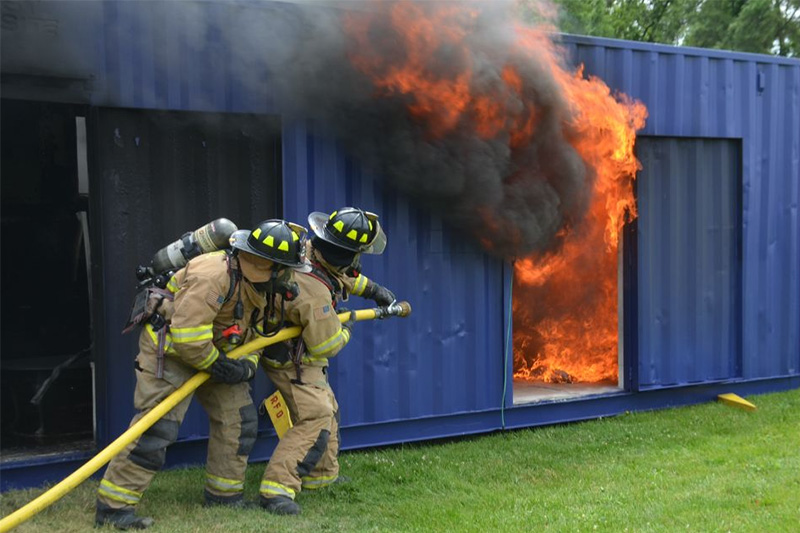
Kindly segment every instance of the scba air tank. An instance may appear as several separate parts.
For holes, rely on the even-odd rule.
[[[229,247],[229,238],[238,228],[233,222],[225,218],[219,218],[203,226],[192,232],[188,232],[179,239],[158,251],[154,256],[152,262],[152,270],[156,273],[160,273],[177,270],[185,266],[187,262],[198,255]]]

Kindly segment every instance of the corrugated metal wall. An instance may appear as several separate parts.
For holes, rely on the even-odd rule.
[[[650,115],[643,133],[656,136],[741,139],[741,316],[737,327],[741,328],[741,378],[761,378],[795,374],[800,370],[800,199],[800,61],[745,54],[654,45],[569,36],[564,36],[564,43],[576,63],[585,63],[587,74],[599,76],[611,87],[645,103]],[[689,352],[673,353],[663,344],[639,344],[639,354],[652,365],[647,374],[652,383],[670,383],[676,378],[689,377],[691,373],[674,373],[673,366],[694,366]],[[688,301],[675,292],[669,304],[675,310],[688,311]],[[659,249],[650,261],[670,265],[668,250]],[[649,290],[646,284],[659,284],[665,280],[639,278],[640,290]],[[718,353],[712,357],[735,358],[736,353]],[[719,350],[727,349],[723,338],[716,338]],[[713,302],[720,309],[724,301]],[[701,368],[713,364],[703,361]],[[649,259],[640,255],[640,262]]]
[[[390,191],[384,191],[333,143],[316,136],[302,124],[291,124],[284,132],[284,166],[285,182],[284,207],[287,218],[303,221],[309,211],[318,210],[327,212],[345,205],[356,205],[379,213],[389,240],[387,252],[380,256],[363,256],[362,263],[365,274],[394,290],[398,297],[411,303],[414,311],[408,319],[358,324],[355,337],[333,365],[331,378],[340,400],[343,426],[499,408],[502,401],[502,381],[503,305],[501,287],[503,268],[502,261],[490,258],[439,219],[417,209]],[[369,307],[372,303],[355,297],[351,307]]]
[[[639,388],[727,379],[740,376],[740,309],[739,304],[740,264],[740,194],[740,144],[737,140],[642,137],[637,140],[637,155],[643,167],[637,183],[639,214],[637,222],[639,242],[638,285]]]
[[[228,48],[218,31],[207,31],[207,27],[227,27],[226,21],[235,20],[240,24],[246,19],[255,24],[269,19],[281,5],[265,3],[256,8],[245,3],[229,4],[222,2],[102,2],[103,41],[100,55],[104,63],[97,88],[92,98],[93,104],[173,109],[239,112],[265,112],[272,109],[271,93],[265,75],[241,64],[235,51]],[[246,48],[253,44],[243,41],[236,44]]]

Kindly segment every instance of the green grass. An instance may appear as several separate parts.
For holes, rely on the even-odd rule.
[[[161,472],[143,499],[139,512],[157,519],[153,532],[417,532],[595,532],[800,532],[800,390],[748,398],[759,407],[752,413],[718,403],[620,416],[581,423],[493,434],[461,440],[342,453],[342,473],[352,478],[352,482],[298,496],[304,512],[298,517],[274,517],[256,508],[243,510],[209,509],[200,506],[204,474],[200,468]],[[92,531],[95,481],[88,481],[50,508],[18,527],[15,532],[67,532]],[[0,498],[0,509],[4,516],[37,496],[42,490],[8,492]],[[250,465],[246,496],[255,499],[263,464]]]

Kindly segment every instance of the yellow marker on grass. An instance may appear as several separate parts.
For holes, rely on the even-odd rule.
[[[718,400],[728,405],[746,410],[752,411],[756,411],[756,406],[746,400],[735,394],[731,393],[727,393],[718,395]]]

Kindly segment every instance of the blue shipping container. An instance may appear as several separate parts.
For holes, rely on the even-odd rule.
[[[133,413],[135,337],[119,335],[133,293],[132,272],[137,263],[181,234],[219,216],[228,216],[244,227],[274,214],[300,223],[312,211],[354,204],[381,214],[390,243],[387,254],[363,259],[365,272],[411,302],[415,312],[407,319],[359,324],[355,338],[332,366],[331,379],[341,407],[343,449],[355,448],[542,425],[713,400],[721,392],[746,394],[800,388],[800,60],[564,35],[561,39],[572,63],[646,105],[650,115],[636,149],[643,166],[637,187],[640,215],[625,237],[623,386],[605,394],[582,396],[573,401],[516,402],[511,364],[511,266],[487,254],[442,220],[381,185],[342,146],[311,122],[286,113],[274,103],[273,79],[258,72],[247,78],[235,75],[242,67],[223,35],[188,24],[181,9],[222,22],[281,17],[290,7],[280,3],[163,2],[143,10],[138,2],[4,2],[3,99],[71,104],[87,128],[96,425],[92,449],[49,456],[28,456],[2,462],[2,490],[60,479],[124,431]],[[198,406],[193,406],[169,455],[170,466],[203,462],[208,424]],[[265,420],[251,461],[267,460],[275,444],[275,434]],[[272,390],[261,375],[253,392],[257,402]],[[25,21],[36,17],[56,22],[33,31]]]

